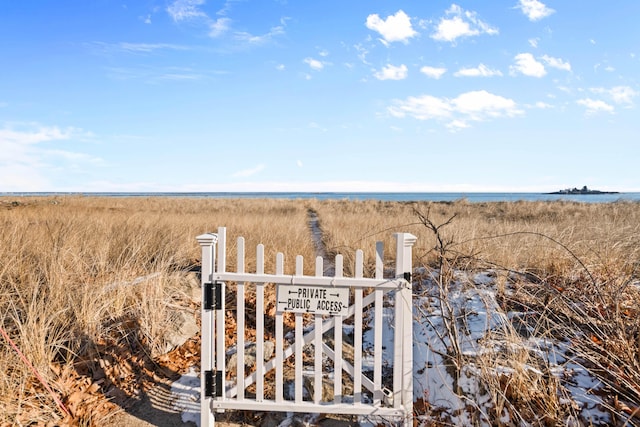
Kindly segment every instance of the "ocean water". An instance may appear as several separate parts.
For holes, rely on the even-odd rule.
[[[351,200],[372,200],[405,202],[420,201],[451,202],[461,200],[465,200],[472,203],[504,201],[571,201],[589,203],[608,203],[624,201],[640,202],[640,193],[636,192],[609,194],[570,195],[566,194],[559,195],[540,193],[488,193],[472,192],[468,193],[458,192],[399,193],[381,192],[195,192],[191,193],[161,192],[122,192],[100,193],[84,192],[72,193],[50,192],[19,192],[4,193],[0,192],[0,197],[19,196],[62,196],[69,195],[115,197],[154,197],[199,198],[263,198],[286,199]]]

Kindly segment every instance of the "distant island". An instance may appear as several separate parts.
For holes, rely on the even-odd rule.
[[[572,195],[587,195],[608,194],[619,194],[619,192],[611,191],[605,191],[593,190],[586,187],[588,186],[584,186],[580,189],[576,188],[571,188],[560,190],[555,192],[547,193],[548,194]]]

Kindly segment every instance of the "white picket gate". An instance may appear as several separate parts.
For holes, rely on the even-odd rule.
[[[244,239],[239,237],[237,243],[237,267],[235,272],[228,272],[226,264],[226,228],[220,227],[217,234],[204,234],[196,237],[202,249],[201,411],[201,427],[214,426],[214,413],[227,409],[240,410],[362,415],[399,421],[405,426],[412,425],[413,407],[413,361],[411,284],[412,250],[416,237],[408,233],[396,233],[396,265],[394,278],[383,278],[383,245],[379,241],[376,246],[375,278],[363,278],[363,250],[356,251],[355,277],[343,277],[343,256],[338,254],[335,259],[335,273],[331,278],[323,275],[323,258],[317,257],[315,261],[315,276],[304,276],[302,255],[295,258],[295,275],[284,275],[284,254],[277,253],[275,274],[264,273],[264,245],[256,247],[256,272],[246,273]],[[384,310],[393,312],[393,328],[392,350],[383,348]],[[225,310],[225,288],[227,282],[236,284],[236,307]],[[363,323],[366,319],[368,333],[373,335],[373,347],[363,349]],[[235,319],[235,346],[227,347],[226,338],[230,335],[228,318]],[[245,324],[255,316],[255,343],[247,339]],[[295,327],[285,335],[284,316],[295,316]],[[245,299],[255,299],[255,314],[246,314]],[[383,354],[391,353],[392,366],[383,366]],[[396,296],[387,304],[383,295],[390,292]],[[290,302],[277,292],[294,294]],[[331,398],[323,397],[323,387],[331,390]],[[227,362],[232,355],[235,368],[227,369]],[[266,313],[267,308],[275,312],[273,321]],[[349,307],[341,307],[346,295]]]

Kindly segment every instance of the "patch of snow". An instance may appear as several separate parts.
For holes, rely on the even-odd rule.
[[[488,272],[484,272],[476,274],[473,278],[473,282],[477,285],[489,285],[493,284],[494,280],[495,280],[496,274],[490,271],[486,271]]]
[[[171,392],[174,397],[174,409],[182,413],[181,417],[183,422],[193,422],[200,427],[200,376],[192,366],[189,371],[173,383],[171,388]]]
[[[567,355],[572,354],[570,341],[550,338],[533,338],[534,328],[527,326],[540,314],[535,312],[504,312],[496,301],[495,273],[489,271],[469,276],[462,272],[455,272],[455,281],[442,291],[437,285],[437,272],[426,273],[424,282],[413,285],[419,295],[414,297],[414,401],[421,399],[439,414],[442,420],[457,425],[490,425],[487,416],[494,408],[493,398],[484,386],[480,367],[496,376],[517,374],[514,368],[498,361],[494,366],[487,367],[478,357],[484,355],[494,355],[501,351],[528,351],[532,358],[541,362],[560,381],[559,396],[564,405],[576,408],[581,418],[596,425],[603,425],[610,421],[610,415],[604,409],[605,405],[598,392],[603,388],[603,384],[583,366]],[[451,354],[454,337],[466,363],[457,370],[452,366],[446,367],[447,354]],[[545,375],[538,367],[526,364],[518,368],[540,379]],[[512,422],[511,415],[505,408],[500,415],[500,421],[507,423]],[[428,416],[418,416],[418,421],[428,425],[434,420]],[[500,336],[513,330],[517,332],[515,337],[504,340]],[[440,300],[442,294],[446,295],[446,304]],[[450,329],[453,325],[454,333]]]

